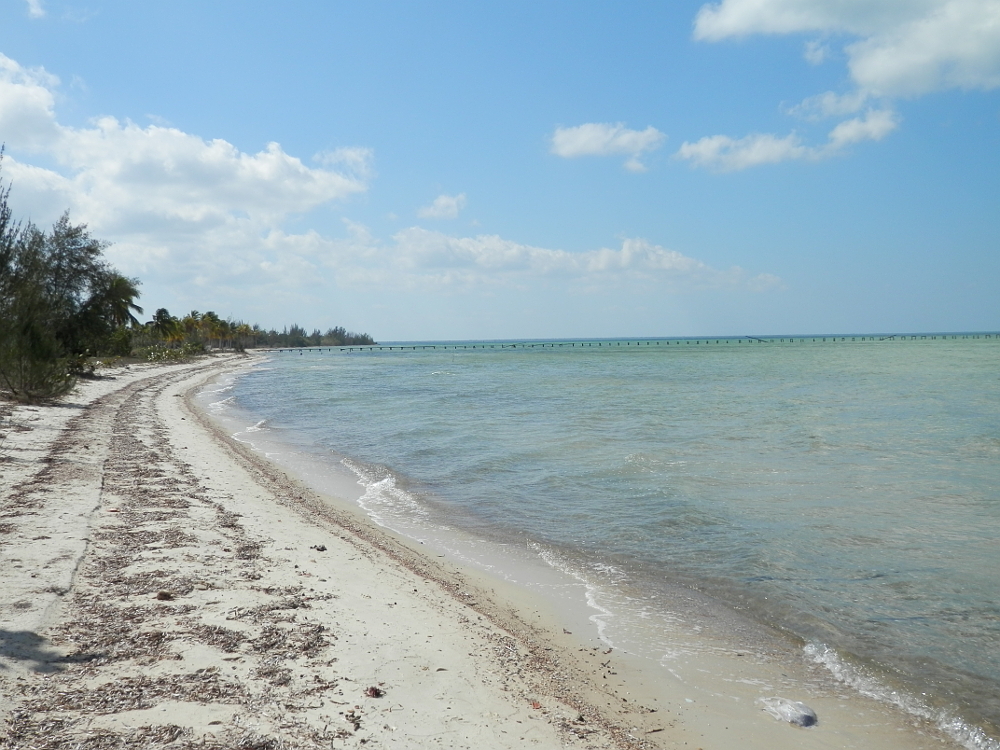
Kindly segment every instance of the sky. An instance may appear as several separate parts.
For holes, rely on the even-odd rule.
[[[337,325],[389,340],[742,335],[999,330],[1000,326],[1000,0],[741,0],[660,2],[389,0],[266,3],[254,1],[0,0],[0,140],[6,147],[1,174],[17,216],[47,227],[64,213],[110,244],[105,255],[122,273],[139,278],[146,317],[164,306],[178,317],[194,309],[278,329],[292,323],[323,330]]]

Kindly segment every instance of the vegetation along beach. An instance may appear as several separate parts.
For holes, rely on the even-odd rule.
[[[3,414],[3,564],[5,587],[2,700],[8,747],[352,746],[379,742],[391,746],[509,747],[530,743],[552,747],[728,747],[940,747],[956,740],[933,714],[915,715],[857,683],[796,651],[787,636],[682,586],[644,592],[641,560],[597,558],[537,525],[527,537],[533,560],[509,551],[513,534],[525,540],[525,531],[477,516],[459,503],[448,510],[423,481],[392,474],[376,461],[332,462],[328,448],[298,434],[275,438],[289,416],[270,412],[271,428],[235,409],[269,409],[253,392],[224,404],[234,385],[284,371],[288,365],[238,353],[182,362],[109,367],[54,405],[9,405]],[[289,363],[368,372],[371,363],[328,352],[325,364],[319,351]],[[819,724],[806,729],[772,718],[800,700],[819,716]],[[451,354],[418,370],[446,365],[454,378],[463,365]],[[502,489],[515,497],[525,491],[517,480]],[[654,627],[629,619],[639,607]],[[692,586],[692,571],[674,583]],[[751,590],[753,575],[735,582]]]
[[[1000,53],[1000,0],[739,0],[319,2],[12,0],[0,4],[0,750],[258,750],[571,748],[602,750],[1000,750]]]
[[[312,747],[374,743],[465,747],[554,746],[606,747],[741,746],[990,747],[992,668],[972,659],[907,673],[906,660],[925,660],[937,646],[901,630],[887,636],[859,627],[880,605],[850,581],[907,580],[923,566],[874,521],[871,489],[850,488],[881,459],[866,443],[896,443],[900,452],[945,461],[948,447],[927,440],[837,427],[859,407],[881,425],[883,416],[944,426],[960,442],[976,439],[980,426],[941,409],[914,413],[885,387],[932,393],[946,376],[971,399],[998,342],[994,334],[498,342],[380,344],[337,327],[311,340],[297,326],[281,334],[194,313],[178,320],[162,309],[141,324],[137,279],[125,278],[102,260],[103,244],[64,216],[49,233],[15,221],[2,193],[4,284],[0,366],[8,402],[2,413],[2,703],[6,747]],[[826,513],[834,534],[766,515],[791,482],[801,489],[780,511],[791,518],[825,505],[834,486],[866,524],[858,529]],[[911,494],[936,476],[924,470],[914,486],[876,489],[879,509],[901,502],[907,515],[937,514],[946,495],[936,492],[925,512]],[[969,444],[965,499],[991,491],[974,467],[993,449]],[[964,669],[984,680],[947,694],[920,692],[921,680],[952,683]],[[849,378],[860,387],[853,407],[815,410]],[[974,637],[976,597],[941,605],[970,607],[965,635]],[[855,540],[864,537],[884,553],[863,563]],[[751,423],[756,425],[754,461],[739,442]],[[822,561],[802,555],[819,542],[827,548]],[[968,575],[970,563],[958,562],[948,580]],[[974,534],[958,515],[954,534]],[[279,349],[252,349],[269,335]],[[901,477],[915,466],[883,467]],[[940,596],[929,579],[923,598]],[[801,405],[783,418],[764,416]]]

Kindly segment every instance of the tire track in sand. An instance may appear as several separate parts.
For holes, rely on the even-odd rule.
[[[46,563],[45,588],[38,589],[36,573],[24,572],[25,621],[33,619],[37,628],[22,630],[22,647],[13,660],[31,669],[31,676],[18,675],[19,704],[9,717],[1,748],[99,748],[172,746],[276,748],[294,740],[294,747],[329,747],[332,740],[353,735],[344,725],[324,730],[288,722],[287,712],[300,702],[336,688],[337,682],[317,673],[307,686],[293,684],[287,662],[319,662],[333,639],[321,624],[296,622],[295,612],[312,606],[302,587],[259,588],[264,542],[247,536],[237,514],[223,507],[222,500],[233,500],[205,487],[172,448],[165,425],[156,413],[155,400],[171,385],[192,376],[190,368],[137,381],[93,402],[71,421],[39,471],[7,494],[3,516],[22,538],[31,523],[45,528]],[[229,626],[218,624],[214,612],[203,613],[198,599],[235,589],[258,604],[231,615]],[[156,723],[150,712],[165,702],[188,704],[186,727]],[[223,668],[234,661],[251,661],[252,681],[230,677]],[[215,734],[196,736],[190,726],[227,726]],[[37,633],[56,617],[60,620],[48,642]],[[281,740],[266,733],[281,727]],[[58,533],[51,523],[65,518]]]

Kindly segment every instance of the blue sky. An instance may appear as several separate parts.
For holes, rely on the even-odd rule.
[[[182,314],[194,308],[269,326],[346,327],[386,340],[412,339],[997,330],[1000,320],[1000,0],[723,0],[719,2],[301,2],[295,3],[6,0],[0,6],[0,139],[7,147],[3,170],[16,212],[44,226],[66,211],[112,245],[106,253],[119,270],[142,279],[142,305]]]

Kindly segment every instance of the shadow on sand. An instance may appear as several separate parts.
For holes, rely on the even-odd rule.
[[[87,662],[99,657],[99,654],[76,654],[65,656],[49,648],[47,639],[31,631],[12,631],[0,629],[0,671],[8,671],[10,662],[27,662],[28,669],[40,673],[51,673],[61,671],[64,664]]]

